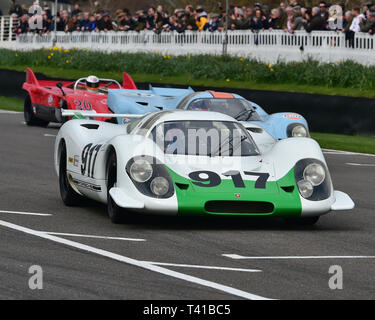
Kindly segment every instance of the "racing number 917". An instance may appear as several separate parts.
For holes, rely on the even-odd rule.
[[[100,149],[102,145],[94,145],[94,147],[92,143],[86,145],[83,150],[82,153],[82,157],[81,172],[83,176],[87,174],[87,176],[92,178],[94,177],[94,173],[97,156]]]
[[[189,174],[189,178],[193,180],[192,183],[200,187],[215,187],[221,184],[222,180],[218,174],[214,172],[208,171],[196,171]],[[254,176],[258,177],[255,183],[255,189],[266,189],[266,183],[269,177],[269,173],[264,173],[244,171],[244,174],[250,176]],[[240,171],[232,170],[222,174],[227,177],[231,177],[233,183],[236,188],[245,188],[245,184],[242,177]],[[202,177],[203,174],[206,177]]]

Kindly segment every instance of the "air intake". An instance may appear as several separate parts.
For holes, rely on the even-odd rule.
[[[205,211],[213,213],[226,213],[249,214],[265,214],[272,213],[274,209],[274,204],[267,202],[245,201],[208,201],[205,205]]]

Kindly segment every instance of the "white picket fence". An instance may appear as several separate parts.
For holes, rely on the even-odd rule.
[[[188,31],[184,33],[168,32],[157,34],[151,31],[137,32],[103,32],[99,33],[77,32],[70,33],[58,32],[56,36],[52,33],[39,35],[33,33],[20,35],[16,37],[9,26],[15,23],[11,19],[7,22],[6,18],[2,18],[0,26],[0,47],[10,47],[16,50],[28,50],[52,47],[55,39],[57,46],[69,49],[75,48],[111,52],[115,51],[128,52],[149,52],[172,55],[205,54],[221,55],[225,35],[221,32],[206,32]],[[375,37],[364,33],[357,34],[354,41],[350,44],[342,33],[319,31],[308,33],[304,31],[299,31],[294,34],[287,33],[281,30],[254,32],[250,30],[228,31],[228,54],[242,57],[251,57],[261,61],[273,64],[279,61],[289,62],[294,61],[303,61],[310,58],[323,62],[331,62],[336,63],[348,59],[367,65],[375,65]]]
[[[16,34],[14,31],[15,28],[18,24],[18,20],[17,18],[13,18],[9,16],[0,16],[0,47],[3,48],[13,48],[16,41]]]

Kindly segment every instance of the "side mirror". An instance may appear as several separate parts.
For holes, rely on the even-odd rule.
[[[58,82],[57,84],[56,82],[56,85],[61,91],[63,95],[64,97],[65,95],[65,93],[62,88],[63,88],[63,83],[62,82]]]

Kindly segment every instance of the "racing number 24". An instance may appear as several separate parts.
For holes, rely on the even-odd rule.
[[[189,178],[193,180],[192,183],[198,186],[203,187],[214,187],[220,185],[221,181],[222,181],[220,177],[217,173],[209,171],[196,171],[189,174]],[[263,173],[243,171],[245,175],[253,176],[257,176],[258,178],[255,183],[255,189],[266,189],[266,183],[269,177],[269,173]],[[235,187],[238,188],[245,188],[245,184],[242,178],[240,171],[233,170],[223,173],[224,176],[231,177]],[[208,177],[203,178],[202,176],[203,174]]]

